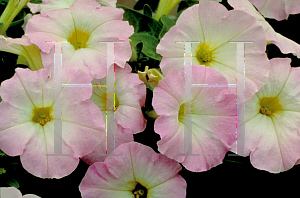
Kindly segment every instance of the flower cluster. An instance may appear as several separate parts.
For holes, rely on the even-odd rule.
[[[300,163],[300,68],[291,67],[291,58],[268,58],[266,51],[268,45],[275,44],[283,54],[291,53],[300,59],[300,44],[276,32],[264,17],[286,20],[290,14],[300,14],[300,0],[283,1],[227,0],[234,10],[229,10],[217,0],[201,0],[189,5],[173,20],[167,16],[179,0],[160,0],[155,15],[147,4],[142,13],[116,4],[117,0],[42,0],[40,4],[22,0],[9,0],[0,18],[0,50],[17,56],[16,64],[25,66],[25,68],[15,68],[14,75],[0,83],[0,149],[6,156],[20,156],[21,166],[34,177],[60,179],[69,175],[77,169],[80,159],[89,166],[78,187],[83,198],[101,197],[109,198],[124,197],[144,198],[149,197],[182,198],[187,196],[187,183],[180,173],[182,166],[190,172],[203,172],[221,164],[229,151],[242,156],[249,156],[253,167],[273,173],[285,172]],[[9,27],[25,5],[30,12],[21,17],[24,34],[19,38],[11,38],[8,33]],[[137,133],[157,133],[161,139],[156,143],[157,149],[137,141]],[[22,197],[21,192],[15,188],[0,188],[0,197]],[[154,120],[153,130],[147,130],[150,119]],[[0,176],[8,173],[0,163]],[[24,195],[23,197],[39,197],[35,195]]]

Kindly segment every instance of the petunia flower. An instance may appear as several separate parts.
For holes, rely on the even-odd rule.
[[[32,13],[35,13],[43,11],[50,11],[62,9],[69,8],[73,4],[75,0],[65,0],[61,1],[55,0],[42,0],[42,3],[38,4],[32,3],[28,3],[27,5]],[[117,0],[94,0],[97,2],[101,4],[102,5],[110,7],[116,7]]]
[[[14,76],[10,79],[3,81],[0,88],[0,94],[2,101],[0,104],[0,149],[10,156],[16,156],[20,155],[21,162],[25,170],[34,175],[41,178],[61,178],[72,173],[76,168],[79,162],[79,158],[90,153],[105,136],[105,126],[100,109],[90,101],[84,101],[92,96],[92,87],[63,87],[61,93],[55,93],[55,100],[54,97],[54,77],[49,75],[49,71],[45,68],[36,71],[32,71],[28,69],[17,68]],[[62,84],[90,84],[88,77],[81,71],[68,68],[62,68]],[[54,136],[54,124],[57,120],[61,121],[62,127],[61,136],[56,130]],[[60,136],[62,142],[59,146],[61,147],[61,153],[57,155],[53,150],[57,151],[57,145],[55,137]],[[55,108],[55,104],[61,104],[61,116],[56,117]],[[70,156],[64,156],[60,154],[68,154]]]
[[[173,69],[183,70],[184,64],[184,44],[175,42],[182,41],[186,42],[191,41],[201,42],[192,44],[192,63],[195,65],[204,65],[215,69],[225,77],[230,85],[236,83],[236,70],[237,43],[229,43],[229,41],[243,42],[250,41],[254,43],[245,43],[245,100],[250,99],[267,80],[270,65],[266,53],[266,40],[264,32],[258,21],[253,17],[245,12],[234,10],[228,11],[224,6],[219,3],[211,1],[200,1],[199,4],[190,7],[181,13],[176,23],[164,36],[160,41],[156,50],[163,57],[160,64],[161,70],[165,76]],[[239,75],[244,75],[244,73],[239,73]]]
[[[158,150],[166,156],[179,162],[187,169],[194,172],[198,172],[205,171],[222,163],[223,158],[236,138],[236,94],[231,94],[228,87],[192,87],[192,93],[191,98],[185,98],[185,86],[184,71],[173,70],[169,72],[167,76],[161,80],[153,92],[153,96],[152,105],[159,117],[155,120],[154,127],[155,132],[160,135],[161,140],[157,142]],[[213,84],[223,85],[227,83],[226,78],[214,69],[203,66],[192,65],[192,84],[208,85]],[[198,156],[187,155],[183,156],[178,155],[184,153],[185,136],[183,131],[187,127],[188,133],[192,133],[192,149],[192,153]],[[191,108],[192,131],[185,121],[185,108]]]
[[[155,19],[158,21],[161,17],[163,15],[168,16],[169,14],[172,10],[181,0],[160,0],[158,6],[157,10],[155,14]],[[223,0],[211,0],[214,1],[220,2]],[[198,0],[201,1],[209,1],[207,0]]]
[[[17,15],[29,1],[30,0],[9,0],[6,7],[2,13],[0,19],[0,23],[4,23],[3,24],[0,28],[0,35],[4,35],[6,31],[10,25],[11,23]]]
[[[18,62],[16,63],[27,65],[31,70],[35,71],[40,69],[44,67],[43,66],[41,55],[41,50],[37,48],[38,47],[30,42],[28,37],[24,35],[20,38],[14,38],[16,39],[11,38],[7,38],[1,35],[0,36],[0,51],[3,51],[19,55]]]
[[[278,21],[285,19],[287,20],[290,13],[291,14],[296,14],[300,13],[300,0],[249,0],[258,10],[264,17],[269,18],[273,18],[277,20]]]
[[[109,115],[113,112],[108,111],[106,112],[107,107],[106,106],[107,95],[105,87],[97,86],[106,84],[106,77],[99,79],[93,79],[92,84],[96,86],[93,87],[93,93],[91,97],[88,101],[91,101],[98,106],[101,110],[104,120],[108,119],[106,126],[110,126],[111,122],[114,124],[115,136],[115,149],[121,144],[133,141],[133,134],[141,132],[146,128],[146,121],[140,108],[145,105],[146,95],[146,88],[145,84],[141,81],[136,73],[131,73],[132,69],[127,63],[123,69],[117,65],[115,67],[115,115]],[[106,156],[100,156],[106,153],[106,147],[110,142],[104,138],[100,144],[89,154],[81,158],[88,164],[92,164],[95,162],[104,161]],[[107,136],[111,135],[107,131]]]
[[[110,198],[122,197],[123,198],[130,198],[134,197],[138,198],[147,197],[182,198],[186,196],[186,181],[177,173],[181,170],[181,166],[173,160],[161,154],[156,153],[149,147],[136,142],[121,144],[115,151],[116,154],[123,154],[123,156],[108,156],[104,162],[97,162],[90,166],[87,171],[79,186],[79,189],[83,198],[101,197]]]
[[[0,197],[3,198],[40,198],[39,196],[31,194],[27,194],[23,196],[22,195],[19,189],[18,189],[14,187],[1,187],[0,190]]]
[[[38,15],[31,17],[27,23],[25,32],[28,36],[31,42],[37,45],[42,51],[42,58],[44,65],[49,65],[53,71],[54,59],[53,61],[54,48],[54,44],[46,41],[61,41],[62,49],[62,67],[70,67],[83,70],[90,76],[90,81],[94,78],[100,79],[106,76],[107,63],[106,62],[107,56],[114,56],[107,48],[107,44],[98,42],[123,42],[115,44],[115,63],[124,68],[125,64],[130,58],[132,53],[130,44],[128,38],[134,31],[127,21],[122,21],[124,10],[116,8],[102,6],[98,3],[90,0],[75,0],[69,9],[64,9],[47,12],[45,11]]]
[[[286,54],[291,53],[299,58],[300,58],[300,44],[297,43],[287,38],[276,32],[275,31],[266,20],[265,20],[248,0],[228,0],[228,3],[236,10],[240,10],[244,11],[253,16],[260,22],[265,32],[267,42],[274,44],[279,48],[282,53]]]
[[[292,68],[290,65],[292,59],[286,58],[274,58],[270,60],[271,68],[267,83],[249,100],[245,102],[245,123],[240,123],[245,125],[245,140],[244,155],[248,156],[250,153],[250,159],[251,163],[255,168],[273,173],[277,173],[291,169],[296,164],[300,161],[300,104],[300,68]],[[238,134],[238,141],[244,141],[240,139],[240,134]],[[234,148],[230,151],[234,152]]]

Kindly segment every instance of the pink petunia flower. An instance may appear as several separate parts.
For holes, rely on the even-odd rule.
[[[243,42],[250,41],[254,42],[245,44],[245,100],[250,99],[259,88],[266,83],[270,67],[268,59],[266,55],[266,40],[264,32],[259,22],[253,17],[245,12],[234,10],[228,11],[222,4],[212,1],[200,1],[199,4],[190,7],[181,13],[176,23],[163,37],[157,47],[157,52],[163,56],[160,65],[162,71],[164,75],[175,69],[179,70],[183,70],[184,64],[184,44],[175,42],[197,41],[202,43],[192,43],[192,63],[195,65],[204,65],[215,69],[223,75],[227,80],[229,84],[236,84],[236,70],[237,43],[229,43],[229,41]],[[239,73],[239,75],[244,75],[244,73]]]
[[[132,69],[127,63],[123,69],[117,65],[115,67],[115,115],[108,116],[112,113],[109,110],[106,114],[106,103],[107,95],[105,87],[93,87],[93,93],[89,101],[91,101],[98,106],[101,110],[104,119],[108,118],[107,122],[107,126],[110,126],[110,123],[113,122],[115,131],[115,149],[121,144],[133,141],[133,134],[144,131],[146,125],[146,121],[140,108],[145,105],[146,95],[146,88],[145,84],[141,81],[136,73],[131,73]],[[102,161],[103,162],[106,156],[99,156],[99,154],[106,154],[106,145],[110,142],[106,142],[106,138],[104,138],[100,144],[89,154],[81,158],[87,163],[91,164]],[[97,85],[106,84],[106,77],[100,79],[94,79],[91,83]]]
[[[229,87],[192,87],[192,98],[185,98],[185,91],[184,87],[185,81],[183,71],[174,70],[169,72],[167,76],[160,81],[157,87],[154,87],[152,104],[156,112],[159,116],[154,123],[154,131],[160,135],[161,139],[158,143],[158,150],[166,156],[179,162],[187,169],[194,172],[199,172],[207,170],[222,163],[223,158],[236,138],[236,95],[230,94]],[[201,66],[192,65],[192,84],[227,84],[226,78],[212,68]],[[191,108],[192,131],[188,127],[188,133],[192,133],[192,154],[200,154],[200,156],[178,156],[184,153],[184,130],[187,126],[184,120],[185,115],[184,108]]]
[[[27,5],[32,13],[35,13],[43,11],[50,11],[62,9],[69,8],[75,0],[65,0],[61,1],[55,0],[42,0],[42,2],[41,4],[29,3]],[[102,5],[112,7],[116,7],[117,0],[94,0],[97,2],[101,4]]]
[[[259,11],[264,17],[269,18],[273,18],[277,20],[278,21],[285,19],[288,19],[289,14],[296,14],[300,13],[300,0],[249,0]]]
[[[149,147],[136,142],[121,144],[115,151],[116,154],[122,154],[125,156],[108,156],[104,162],[97,162],[90,166],[87,171],[79,186],[79,189],[83,198],[94,198],[98,197],[113,198],[120,197],[125,198],[140,197],[153,197],[176,198],[182,198],[186,196],[186,181],[177,173],[181,170],[181,166],[173,160],[161,154],[156,153]]]
[[[23,196],[22,195],[19,189],[18,189],[14,187],[1,187],[0,190],[0,197],[3,198],[40,198],[39,196],[31,194],[27,194]]]
[[[99,41],[103,42],[108,41],[123,42],[115,44],[115,63],[124,68],[125,64],[130,58],[132,53],[130,44],[128,38],[134,31],[127,21],[122,21],[124,10],[116,8],[102,6],[97,2],[89,0],[75,0],[69,9],[64,9],[47,12],[45,11],[38,15],[31,17],[27,23],[25,32],[28,36],[31,42],[37,45],[42,51],[42,58],[44,65],[52,65],[49,69],[53,70],[53,65],[54,43],[46,43],[46,41],[62,41],[62,63],[63,67],[69,67],[81,69],[89,75],[91,81],[94,77],[99,79],[106,76],[106,60],[107,56],[113,56],[113,54],[107,53],[107,43],[98,43]]]
[[[0,88],[0,94],[2,101],[0,104],[0,149],[10,156],[16,156],[20,155],[21,162],[25,170],[38,177],[45,178],[61,178],[72,173],[76,168],[79,162],[79,158],[90,153],[105,136],[105,126],[100,109],[90,101],[84,101],[91,97],[92,93],[92,87],[63,87],[61,93],[54,93],[54,77],[49,77],[49,71],[45,68],[36,71],[32,71],[28,69],[17,68],[14,75],[11,79],[3,81]],[[62,84],[90,84],[88,77],[81,71],[68,68],[62,68]],[[60,119],[62,124],[62,143],[58,145],[54,141],[54,122],[58,119]],[[56,101],[60,101],[61,107],[61,119],[57,118],[54,110]],[[61,147],[61,154],[69,154],[69,156],[56,155],[54,151],[59,146]],[[55,131],[56,135],[60,136],[59,131]],[[46,154],[55,154],[54,156],[46,156]]]
[[[244,11],[253,16],[260,22],[265,32],[267,42],[274,44],[280,49],[282,53],[286,54],[291,53],[299,58],[300,58],[300,44],[297,43],[287,38],[276,32],[275,31],[266,20],[265,20],[248,0],[228,0],[228,3],[236,10],[240,10]]]
[[[270,60],[271,66],[270,74],[267,83],[249,100],[245,102],[245,124],[245,138],[245,144],[244,153],[246,156],[250,154],[250,159],[251,163],[255,168],[273,173],[277,173],[291,169],[296,164],[300,162],[300,105],[300,68],[292,68],[290,65],[292,59],[286,58],[274,58]],[[239,138],[241,137],[238,133],[238,141],[244,141]]]

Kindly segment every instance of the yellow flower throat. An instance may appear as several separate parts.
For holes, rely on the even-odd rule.
[[[270,116],[268,117],[273,117],[275,113],[280,113],[282,109],[282,105],[280,103],[279,99],[274,97],[263,97],[260,101],[260,108],[259,113],[261,113],[263,115]]]
[[[87,44],[86,44],[89,39],[89,35],[90,36],[88,32],[87,31],[83,31],[79,29],[80,30],[74,30],[69,37],[68,40],[70,43],[71,44],[74,46],[75,50],[82,48],[86,48],[87,46]]]
[[[52,109],[53,111],[52,107],[37,107],[33,109],[33,113],[32,120],[34,123],[38,123],[42,126],[43,126],[48,122],[54,119],[51,115]]]

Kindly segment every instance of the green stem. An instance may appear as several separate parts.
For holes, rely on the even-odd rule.
[[[175,5],[176,5],[182,0],[160,0],[159,3],[155,16],[155,20],[157,20],[158,21],[161,17],[163,15],[168,16],[170,12],[171,12]]]
[[[7,5],[0,18],[0,23],[3,23],[3,26],[0,27],[0,35],[4,35],[10,25],[14,19],[17,15],[22,9],[29,1],[30,0],[9,0],[8,4]]]

